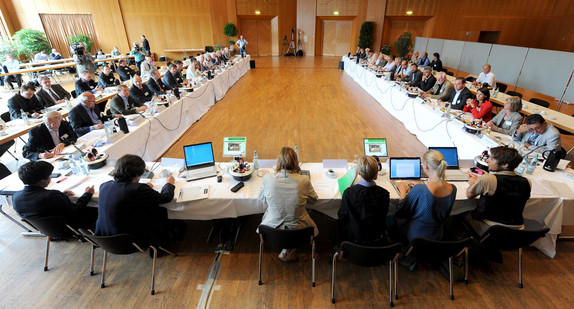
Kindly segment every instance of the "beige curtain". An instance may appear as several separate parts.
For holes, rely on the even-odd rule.
[[[92,54],[95,54],[99,46],[96,29],[95,28],[91,14],[39,14],[48,38],[53,48],[57,50],[65,57],[71,57],[70,47],[67,41],[68,36],[80,33],[85,35],[89,34],[94,43],[92,46]]]

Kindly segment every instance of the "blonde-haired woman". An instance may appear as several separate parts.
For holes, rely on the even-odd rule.
[[[339,237],[341,241],[349,241],[364,245],[384,245],[389,243],[385,222],[387,216],[390,200],[389,192],[375,183],[379,171],[377,159],[369,156],[364,156],[358,159],[356,170],[357,174],[362,178],[358,183],[345,190],[342,197],[341,206],[338,212],[338,217]]]
[[[409,242],[418,237],[421,237],[434,240],[442,240],[443,236],[443,221],[449,216],[456,197],[456,187],[446,182],[445,177],[445,172],[447,164],[441,153],[435,150],[429,150],[423,155],[422,162],[423,171],[429,176],[429,181],[425,184],[418,184],[409,189],[406,183],[400,183],[398,187],[400,192],[400,198],[394,218],[396,226],[401,235]]]
[[[313,226],[315,236],[318,236],[318,230],[316,225],[307,212],[305,207],[307,203],[313,203],[319,198],[311,184],[309,177],[300,174],[300,169],[297,155],[293,149],[288,147],[283,147],[280,152],[277,162],[277,173],[266,174],[263,178],[259,199],[267,208],[262,220],[261,224],[276,228],[293,229]],[[287,250],[283,249],[278,257],[283,261],[291,261],[296,259],[296,249]]]

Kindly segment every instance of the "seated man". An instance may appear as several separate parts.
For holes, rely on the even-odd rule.
[[[126,115],[138,113],[143,112],[148,109],[147,107],[130,96],[129,88],[125,85],[120,85],[118,90],[118,94],[111,100],[110,104],[110,108],[111,114],[119,114]]]
[[[387,63],[382,69],[383,71],[388,72],[393,72],[395,69],[396,71],[397,64],[395,63],[395,59],[393,55],[387,57]]]
[[[146,103],[151,101],[153,97],[153,93],[148,87],[146,84],[144,84],[140,76],[136,75],[132,78],[132,85],[129,90],[130,94],[131,98],[132,97],[142,105]]]
[[[44,114],[44,121],[41,125],[31,129],[29,132],[29,136],[27,144],[23,148],[23,156],[29,160],[48,159],[61,154],[64,148],[77,140],[77,136],[72,129],[71,125],[66,121],[62,120],[62,115],[56,111],[52,111]]]
[[[561,150],[561,137],[559,131],[551,124],[545,121],[545,120],[540,114],[533,114],[526,117],[525,122],[512,135],[514,140],[524,142],[524,146],[528,149],[528,153],[534,152],[538,153],[542,153],[547,150]]]
[[[445,104],[451,102],[451,108],[457,110],[463,110],[464,106],[465,106],[468,99],[472,98],[472,94],[469,89],[465,85],[465,79],[461,77],[457,77],[455,81],[454,86],[454,91],[451,91],[442,96],[437,102],[442,106],[447,105]]]
[[[116,79],[109,66],[108,65],[104,65],[102,69],[102,73],[99,76],[98,82],[98,86],[101,88],[113,87],[119,85],[120,81]]]
[[[413,53],[412,57],[411,58],[411,63],[416,64],[418,64],[420,59],[421,59],[420,54],[419,56],[419,51],[417,50],[416,49]]]
[[[122,82],[123,81],[127,81],[137,74],[132,68],[127,65],[127,61],[125,59],[121,59],[119,62],[119,67],[117,68],[117,72]]]
[[[20,91],[10,98],[7,103],[10,115],[11,120],[22,118],[22,111],[30,117],[35,118],[40,116],[40,111],[44,108],[36,96],[34,95],[35,91],[35,86],[28,84],[26,84],[21,87]]]
[[[422,78],[418,85],[414,85],[416,86],[420,89],[425,92],[429,90],[434,86],[436,82],[436,78],[433,76],[432,71],[432,67],[428,66],[424,68]]]
[[[84,92],[78,96],[79,103],[69,112],[69,117],[71,125],[74,131],[78,136],[82,136],[94,130],[104,129],[104,122],[112,118],[112,116],[102,116],[99,108],[96,104],[96,98],[91,92]]]
[[[421,90],[422,95],[426,98],[438,99],[444,96],[450,92],[453,88],[453,84],[449,81],[448,81],[446,77],[446,73],[442,72],[438,72],[436,75],[436,82],[432,88],[425,93],[423,94]]]
[[[183,77],[183,62],[179,60],[176,60],[174,63],[176,67],[177,71],[175,75],[176,83],[185,85],[187,82]]]
[[[148,56],[145,61],[141,63],[141,69],[140,67],[141,77],[144,79],[149,79],[151,75],[151,71],[153,70],[157,70],[157,68],[152,58]]]
[[[428,54],[427,52],[423,52],[422,56],[417,63],[420,68],[422,68],[426,67],[430,65],[430,62],[428,58]]]
[[[36,63],[37,62],[44,62],[49,60],[48,56],[45,51],[41,51],[40,53],[36,54],[34,59]]]
[[[97,219],[97,208],[93,207],[86,207],[95,191],[94,186],[86,187],[85,192],[75,203],[70,201],[68,197],[75,194],[71,191],[46,190],[51,181],[51,175],[55,166],[45,161],[31,161],[21,166],[18,170],[18,175],[22,182],[26,185],[22,191],[16,192],[13,196],[13,206],[16,212],[23,218],[38,218],[52,216],[63,216],[65,219],[65,223],[75,228],[93,228]]]
[[[169,87],[173,89],[177,88],[182,86],[182,79],[180,74],[179,78],[177,75],[178,73],[176,65],[172,64],[171,63],[168,67],[168,71],[164,74],[163,79],[163,83]]]
[[[71,99],[71,94],[67,91],[59,84],[51,84],[50,77],[46,76],[42,76],[39,80],[41,87],[36,93],[36,96],[40,102],[44,107],[48,107],[65,102],[66,99],[69,100]]]
[[[411,69],[410,73],[407,76],[402,79],[402,81],[407,82],[411,86],[415,86],[419,84],[421,82],[422,78],[422,72],[418,69],[418,65],[412,63],[410,67]]]
[[[406,60],[402,60],[401,63],[401,65],[397,67],[395,74],[394,72],[394,77],[395,79],[400,81],[402,79],[407,77],[411,72],[411,70]]]
[[[147,82],[148,88],[156,95],[163,95],[167,93],[171,93],[172,92],[172,88],[170,86],[166,85],[162,82],[161,77],[159,71],[155,69],[151,71],[151,77]]]
[[[477,208],[464,216],[464,219],[480,237],[488,230],[491,225],[504,225],[511,228],[522,229],[524,224],[523,215],[523,210],[531,192],[531,184],[528,179],[516,174],[513,170],[522,162],[522,157],[515,148],[504,147],[496,147],[490,149],[491,156],[487,160],[490,173],[479,176],[473,173],[469,174],[469,186],[466,192],[467,198],[473,199],[480,195]]]
[[[496,79],[494,73],[491,72],[491,65],[486,63],[483,67],[483,72],[480,73],[478,77],[473,83],[474,86],[480,85],[487,84],[491,87],[496,88]]]
[[[4,73],[9,73],[16,72],[20,70],[20,63],[18,60],[14,59],[12,55],[10,54],[6,54],[6,59],[3,64],[3,65],[7,70],[8,71]],[[22,86],[22,78],[21,74],[12,74],[14,75],[9,75],[4,77],[4,81],[8,84],[9,88],[13,91],[14,87],[11,83],[15,82],[18,84],[18,88]]]
[[[92,72],[88,70],[84,70],[86,71],[81,72],[81,78],[76,81],[75,83],[75,87],[76,93],[78,96],[82,93],[86,92],[95,93],[98,91],[103,91],[103,89],[97,85],[95,81],[92,78]]]
[[[56,49],[52,49],[52,51],[50,55],[50,60],[58,60],[63,59],[63,57],[59,52],[58,53]]]

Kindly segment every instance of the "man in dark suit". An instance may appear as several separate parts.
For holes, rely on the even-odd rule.
[[[30,84],[24,84],[20,89],[20,91],[10,98],[7,103],[10,115],[11,120],[22,118],[21,112],[22,110],[30,117],[36,118],[40,116],[40,112],[44,107],[35,95],[35,87]]]
[[[130,96],[134,98],[137,101],[142,104],[152,101],[153,96],[153,92],[150,90],[146,84],[144,84],[140,76],[139,75],[135,75],[132,80],[132,85],[129,90]]]
[[[442,97],[436,102],[445,107],[446,102],[451,102],[451,108],[457,110],[462,110],[466,103],[467,99],[472,98],[472,94],[470,90],[465,87],[465,79],[461,77],[457,77],[454,84],[454,89]]]
[[[110,105],[110,110],[112,114],[119,114],[126,115],[139,113],[147,110],[147,106],[143,105],[130,96],[129,88],[125,85],[120,85],[119,87],[118,94],[111,100]]]
[[[67,91],[59,84],[51,84],[51,79],[47,76],[42,76],[39,81],[41,86],[41,88],[36,92],[36,96],[40,102],[45,107],[47,107],[62,103],[66,100],[70,100],[71,94]]]
[[[127,81],[134,77],[138,73],[131,68],[127,65],[127,61],[125,59],[121,59],[119,62],[119,67],[117,68],[117,72],[122,82],[123,81]]]
[[[102,88],[112,87],[116,86],[120,84],[120,80],[116,79],[109,66],[108,65],[104,65],[102,69],[102,73],[99,76],[98,82],[98,86]]]
[[[171,93],[172,92],[172,88],[170,86],[166,85],[162,82],[160,74],[158,70],[153,69],[151,72],[151,76],[147,83],[149,89],[156,95],[163,95],[167,93]]]
[[[64,216],[65,222],[75,228],[93,228],[97,219],[97,208],[86,207],[94,192],[94,186],[87,187],[84,194],[74,203],[67,197],[75,194],[71,191],[45,190],[51,181],[51,176],[54,166],[46,161],[31,161],[21,166],[18,171],[18,175],[22,182],[26,185],[22,191],[16,192],[13,196],[13,206],[16,212],[23,218],[38,218],[52,216]]]
[[[75,86],[76,93],[78,96],[82,93],[86,92],[95,93],[98,91],[103,91],[103,89],[97,85],[95,81],[92,78],[92,74],[90,71],[86,70],[82,72],[81,73],[81,78],[76,81]]]
[[[88,92],[83,92],[78,98],[79,102],[69,113],[69,117],[71,125],[74,131],[78,136],[82,136],[94,130],[104,129],[104,122],[112,118],[114,116],[106,116],[102,115],[99,108],[96,104],[96,99],[94,95]]]
[[[436,78],[433,76],[431,67],[425,67],[423,70],[423,74],[422,79],[416,86],[424,92],[428,91],[429,90],[434,86],[436,82]]]
[[[163,83],[173,89],[181,86],[182,80],[180,75],[179,80],[177,80],[177,68],[174,64],[170,64],[167,71],[164,75],[162,81],[163,79]]]
[[[422,78],[422,72],[418,69],[418,65],[416,64],[411,64],[411,67],[410,65],[411,70],[409,74],[402,80],[406,82],[411,86],[415,86],[419,84],[421,82]]]
[[[54,110],[44,115],[44,123],[30,130],[27,144],[23,148],[23,156],[29,160],[48,159],[60,154],[61,154],[64,148],[77,140],[77,136],[72,129],[71,125],[67,122],[62,120],[62,115]]]

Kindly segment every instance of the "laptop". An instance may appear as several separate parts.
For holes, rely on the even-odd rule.
[[[402,182],[419,184],[421,181],[421,159],[417,157],[404,157],[400,158],[389,158],[389,168],[390,172],[389,175],[391,183],[395,189],[400,196],[400,192],[398,189],[398,183]]]
[[[388,157],[387,149],[387,145],[386,138],[364,138],[364,151],[366,156]]]
[[[214,159],[212,144],[211,142],[198,144],[183,146],[187,174],[186,172],[186,180],[189,181],[212,177],[216,176],[217,172]]]
[[[469,176],[461,170],[460,171],[458,156],[457,147],[429,147],[429,150],[435,150],[441,152],[447,164],[447,169],[445,172],[445,177],[447,181],[468,181]]]

